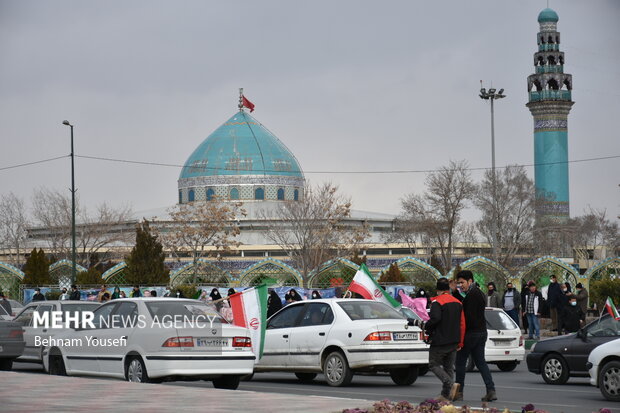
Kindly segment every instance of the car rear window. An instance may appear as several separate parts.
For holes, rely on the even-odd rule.
[[[405,317],[399,312],[383,303],[367,300],[369,301],[361,301],[339,302],[337,303],[353,321],[357,320],[378,319],[404,319]]]
[[[422,320],[420,316],[417,314],[411,309],[403,306],[398,310],[407,318],[409,318],[417,320]]]
[[[205,317],[223,324],[229,324],[217,311],[213,305],[196,301],[174,300],[158,301],[148,302],[145,303],[152,317],[156,317],[161,320],[164,316],[181,317],[186,317],[190,320],[196,317],[200,320]]]
[[[93,312],[97,309],[99,305],[97,304],[84,304],[86,303],[67,304],[63,303],[62,306],[62,311],[77,312],[81,313],[85,311],[89,311]]]
[[[485,311],[485,314],[487,329],[494,330],[512,330],[518,328],[514,321],[505,312],[492,310],[490,311]]]

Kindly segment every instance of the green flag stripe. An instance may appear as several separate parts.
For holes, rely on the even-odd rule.
[[[363,262],[360,267],[360,269],[364,271],[369,277],[373,282],[378,289],[382,292],[384,296],[393,307],[399,307],[401,304],[397,301],[380,286],[374,278],[369,271],[367,267]]]

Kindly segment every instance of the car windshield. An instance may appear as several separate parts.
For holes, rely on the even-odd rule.
[[[174,300],[168,300],[164,301],[160,301],[146,302],[146,305],[152,317],[162,321],[163,316],[181,317],[188,320],[200,320],[204,318],[207,318],[223,324],[228,324],[228,322],[218,313],[213,305],[208,304],[198,301]]]
[[[400,306],[399,311],[407,318],[415,319],[417,320],[421,320],[421,317],[417,315],[414,311],[407,307],[403,307],[405,306],[401,307]]]
[[[487,310],[485,314],[487,329],[494,330],[512,330],[518,328],[514,321],[505,313],[503,311]]]
[[[593,336],[606,337],[613,336],[620,336],[620,322],[614,319],[610,316],[606,314],[606,315],[591,323],[586,327],[588,336]]]
[[[383,303],[367,300],[369,301],[360,301],[338,302],[338,304],[345,312],[351,320],[384,319],[404,319],[405,317],[399,312]]]
[[[6,311],[3,306],[0,305],[0,316],[2,316],[9,315]]]
[[[9,299],[7,300],[10,302],[12,309],[19,309],[25,307],[21,303],[15,300]]]
[[[94,311],[98,308],[99,304],[97,303],[85,303],[67,304],[63,303],[61,304],[62,308],[62,311],[77,312],[82,313],[80,312],[89,311]]]

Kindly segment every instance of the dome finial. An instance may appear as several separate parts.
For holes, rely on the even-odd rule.
[[[243,106],[244,108],[243,101],[243,88],[239,88],[239,101],[238,105],[239,111],[243,111]]]

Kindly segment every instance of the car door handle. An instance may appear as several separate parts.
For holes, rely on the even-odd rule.
[[[319,336],[325,336],[325,332],[321,332],[320,331]]]
[[[283,335],[283,338],[289,338],[289,336],[290,335],[287,334]]]

